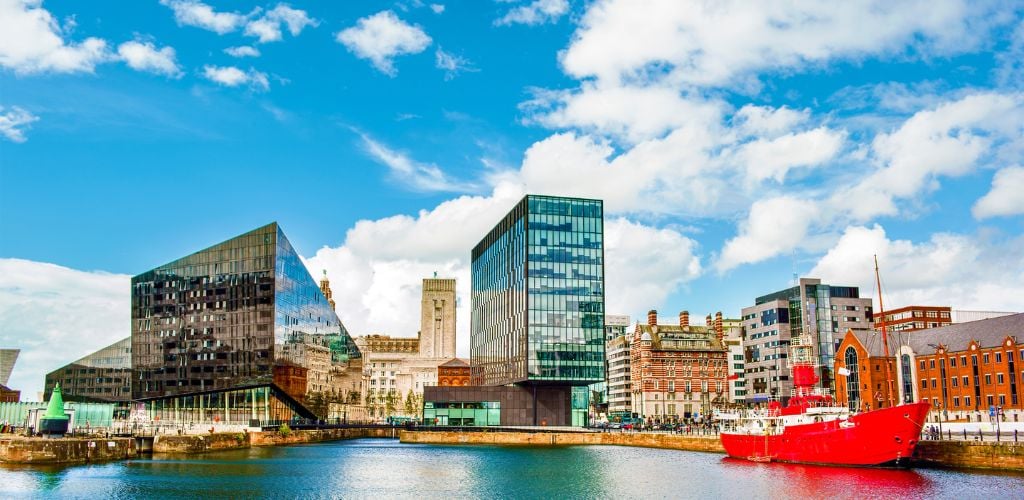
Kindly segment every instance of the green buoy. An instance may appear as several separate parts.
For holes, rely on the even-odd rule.
[[[55,387],[48,403],[46,414],[40,420],[40,432],[47,437],[61,437],[67,433],[69,422],[69,417],[65,414],[62,394],[58,383]]]

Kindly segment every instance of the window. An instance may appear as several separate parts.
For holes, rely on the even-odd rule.
[[[999,384],[1003,384],[1004,382],[1004,374],[1002,373],[998,373],[997,376],[997,383]]]
[[[990,357],[988,353],[985,353],[983,356],[983,363],[988,364],[990,361]]]
[[[931,380],[931,386],[933,389],[937,387],[937,379],[933,378]]]
[[[927,380],[923,379],[921,381],[921,388],[923,389],[927,389]]]
[[[960,398],[958,397],[954,397],[953,400],[953,406],[955,407],[959,407],[960,405]]]
[[[847,387],[847,395],[848,405],[851,410],[856,410],[860,408],[859,375],[859,370],[857,369],[859,362],[856,350],[851,346],[846,349],[844,355],[844,360],[847,367],[854,367],[846,377]]]
[[[969,381],[968,376],[964,376],[962,378],[964,388],[969,386]]]
[[[935,367],[935,360],[933,359],[929,361],[929,368],[934,369]]]
[[[969,407],[971,404],[971,400],[970,396],[965,396],[964,399],[964,405],[965,407]]]
[[[952,387],[958,387],[958,380],[956,376],[952,377],[951,382]]]
[[[1002,354],[998,352],[996,353],[995,354],[995,362],[997,363],[1001,363],[1002,361]]]
[[[1006,404],[1005,395],[999,395],[999,402],[1000,406],[1004,405]]]
[[[987,385],[991,385],[991,374],[985,374],[985,384]]]
[[[922,370],[926,369],[926,363],[923,359],[921,362],[920,360],[920,369]]]
[[[987,403],[989,406],[993,406],[994,404],[994,396],[992,395],[988,395],[986,399],[987,399]]]
[[[956,367],[957,365],[957,360],[954,356],[949,359],[950,363],[951,368],[952,367]]]

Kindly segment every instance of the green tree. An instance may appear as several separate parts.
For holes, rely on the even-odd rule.
[[[404,409],[406,415],[410,416],[414,416],[416,413],[416,396],[412,390],[410,389],[405,399]]]
[[[394,414],[396,409],[397,409],[397,405],[400,400],[400,396],[392,389],[387,392],[385,398],[384,404],[385,416],[390,416]]]

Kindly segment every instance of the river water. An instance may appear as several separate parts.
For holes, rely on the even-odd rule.
[[[611,446],[538,447],[444,446],[401,444],[394,440],[364,439],[309,445],[259,448],[188,456],[163,456],[102,464],[63,467],[7,466],[0,468],[0,497],[7,498],[240,498],[263,497],[286,498],[535,498],[944,498],[1024,498],[1024,475],[923,469],[909,470],[860,469],[756,463],[725,458],[719,454]]]

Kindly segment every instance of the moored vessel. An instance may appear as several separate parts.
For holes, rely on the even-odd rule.
[[[886,363],[886,376],[890,397],[888,406],[880,402],[880,408],[855,414],[848,407],[837,405],[827,390],[819,387],[811,336],[805,331],[790,342],[790,368],[794,389],[787,405],[783,407],[778,401],[769,401],[764,407],[720,416],[721,440],[728,456],[759,462],[784,462],[850,466],[898,466],[907,464],[917,443],[930,406],[928,401],[896,405],[892,401],[892,376]],[[886,331],[883,323],[882,339],[886,357],[889,352]],[[884,314],[876,262],[876,277],[878,281],[880,314]]]

